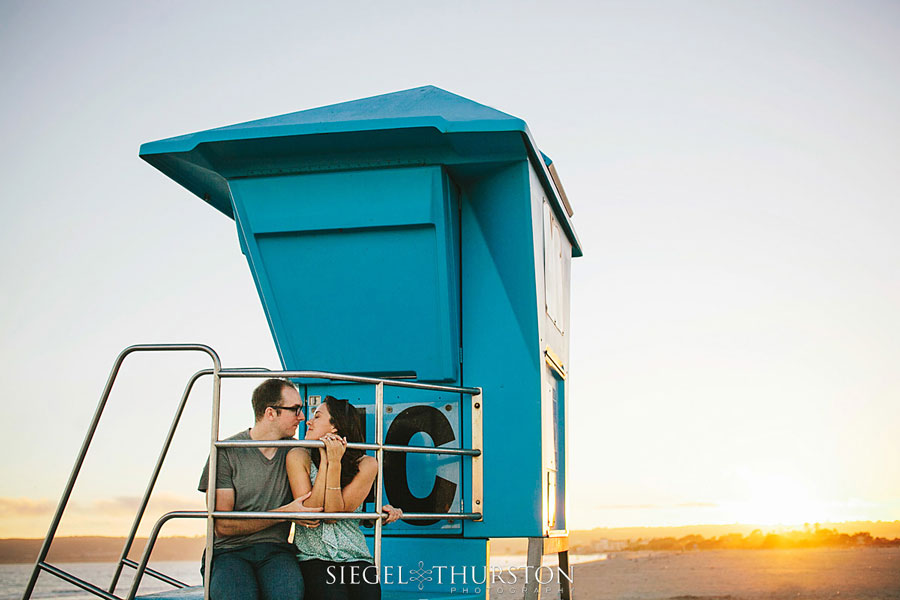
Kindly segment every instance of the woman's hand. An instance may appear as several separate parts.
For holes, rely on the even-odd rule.
[[[388,524],[396,521],[402,518],[403,513],[402,509],[396,508],[390,505],[383,505],[382,510],[387,514],[382,517],[384,524]]]
[[[342,438],[336,434],[331,433],[324,436],[320,439],[325,443],[325,451],[328,463],[339,463],[346,450],[347,444],[346,438]]]

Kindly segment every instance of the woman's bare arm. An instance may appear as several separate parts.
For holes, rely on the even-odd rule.
[[[338,510],[351,512],[362,505],[371,490],[377,475],[377,462],[372,456],[363,456],[358,463],[359,468],[359,472],[354,476],[353,480],[344,487],[339,495],[341,508]],[[329,505],[326,504],[327,511]]]

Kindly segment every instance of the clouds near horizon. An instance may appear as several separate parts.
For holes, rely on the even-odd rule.
[[[138,496],[120,496],[106,499],[97,498],[85,501],[70,501],[64,514],[60,535],[126,535],[142,499]],[[42,498],[14,497],[0,497],[0,538],[33,538],[45,535],[59,501]],[[161,514],[178,510],[205,510],[204,495],[182,496],[170,492],[153,495],[145,513],[139,533],[146,533]],[[173,520],[166,525],[165,535],[180,535],[203,533],[196,523]]]

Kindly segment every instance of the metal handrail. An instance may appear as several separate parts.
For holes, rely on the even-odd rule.
[[[50,570],[45,562],[63,514],[70,498],[79,473],[101,418],[116,378],[124,360],[128,355],[139,352],[180,351],[199,351],[208,354],[213,362],[215,375],[221,368],[221,362],[216,352],[208,346],[201,344],[146,344],[129,346],[120,352],[114,363],[84,439],[43,543],[23,595],[23,600],[29,600],[41,570],[45,570],[59,576],[58,569]],[[80,587],[82,584],[74,583]]]
[[[145,570],[145,574],[149,575],[159,580],[169,584],[178,589],[190,587],[187,583],[181,581],[148,567]],[[139,566],[138,562],[126,558],[122,561],[124,565],[135,569]]]
[[[37,563],[36,567],[45,571],[84,590],[107,600],[122,600],[121,598],[110,593],[97,586],[48,563],[42,561]]]
[[[212,516],[216,518],[261,520],[278,517],[284,520],[373,520],[382,519],[387,515],[383,513],[369,512],[364,513],[344,512],[287,512],[215,511]],[[407,513],[403,512],[402,520],[424,520],[445,519],[476,520],[482,517],[482,513]]]
[[[382,450],[389,452],[418,453],[472,456],[481,456],[481,449],[465,449],[434,447],[412,446],[384,445],[352,442],[348,442],[346,448],[370,451]],[[262,448],[281,448],[286,447],[325,448],[324,442],[317,440],[288,440],[223,440],[216,442],[215,447],[220,448],[235,448],[239,447]]]
[[[302,379],[321,379],[378,385],[381,384],[386,386],[458,393],[469,395],[477,395],[481,393],[481,388],[442,385],[383,378],[360,376],[321,371],[302,371],[296,370],[274,371],[263,371],[247,369],[227,369],[220,371],[219,376],[223,378],[279,378]]]
[[[180,518],[208,518],[208,511],[172,511],[161,516],[154,525],[149,536],[142,555],[141,560],[136,569],[134,578],[126,600],[134,600],[144,574],[147,569],[147,565],[151,554],[156,542],[162,526],[171,519]],[[206,576],[204,579],[204,588],[208,591],[209,571],[207,566]]]
[[[380,516],[383,506],[383,457],[385,450],[383,439],[384,400],[383,395],[384,386],[464,394],[480,400],[482,392],[481,388],[440,385],[318,371],[296,370],[271,371],[251,369],[228,369],[215,374],[213,407],[207,488],[207,540],[205,556],[205,573],[211,573],[214,548],[214,518],[219,514],[215,509],[216,469],[217,448],[245,446],[266,447],[324,447],[324,443],[316,444],[306,441],[283,440],[276,444],[268,440],[258,445],[245,443],[235,444],[219,440],[220,387],[222,378],[271,378],[318,379],[375,385],[375,444],[366,445],[376,453],[377,473],[375,481],[375,514]],[[455,450],[454,454],[469,455],[480,458],[481,450],[413,447],[412,452],[450,454],[447,450]],[[382,520],[376,516],[374,538],[374,562],[377,570],[381,569],[381,554]],[[208,578],[204,579],[204,600],[210,600]],[[480,520],[482,513],[471,513],[473,520]],[[391,451],[406,451],[406,447],[394,446]],[[440,518],[448,518],[446,512]],[[262,516],[250,518],[272,518]]]

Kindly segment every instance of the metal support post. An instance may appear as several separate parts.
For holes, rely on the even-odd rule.
[[[380,447],[376,450],[377,470],[375,508],[375,513],[382,514],[383,506],[383,425],[384,405],[383,392],[384,385],[381,381],[375,385],[375,402],[376,420],[375,443]],[[374,558],[377,573],[380,581],[381,565],[381,549],[383,520],[380,518],[375,521]]]
[[[541,586],[537,579],[537,574],[542,565],[543,551],[543,538],[533,537],[528,538],[528,544],[526,570],[526,581],[524,591],[524,600],[540,600],[541,596]]]
[[[212,417],[210,451],[208,461],[209,467],[207,485],[207,518],[206,547],[204,557],[204,600],[210,600],[210,583],[212,575],[212,561],[214,549],[215,529],[215,523],[213,513],[216,509],[217,454],[218,450],[216,446],[219,436],[221,377],[217,367],[213,375]]]
[[[560,571],[565,573],[565,578],[561,577],[559,581],[560,591],[560,600],[571,600],[571,596],[570,579],[572,575],[570,568],[568,556],[568,550],[558,552],[558,557],[559,573]]]
[[[548,538],[536,537],[528,538],[528,552],[524,600],[540,600],[541,594],[541,585],[538,579],[538,573],[542,566],[543,555],[550,554],[557,554],[558,558],[559,592],[560,600],[571,600],[570,579],[571,575],[568,558],[569,539],[565,532],[552,532]],[[559,574],[564,571],[565,577]]]

